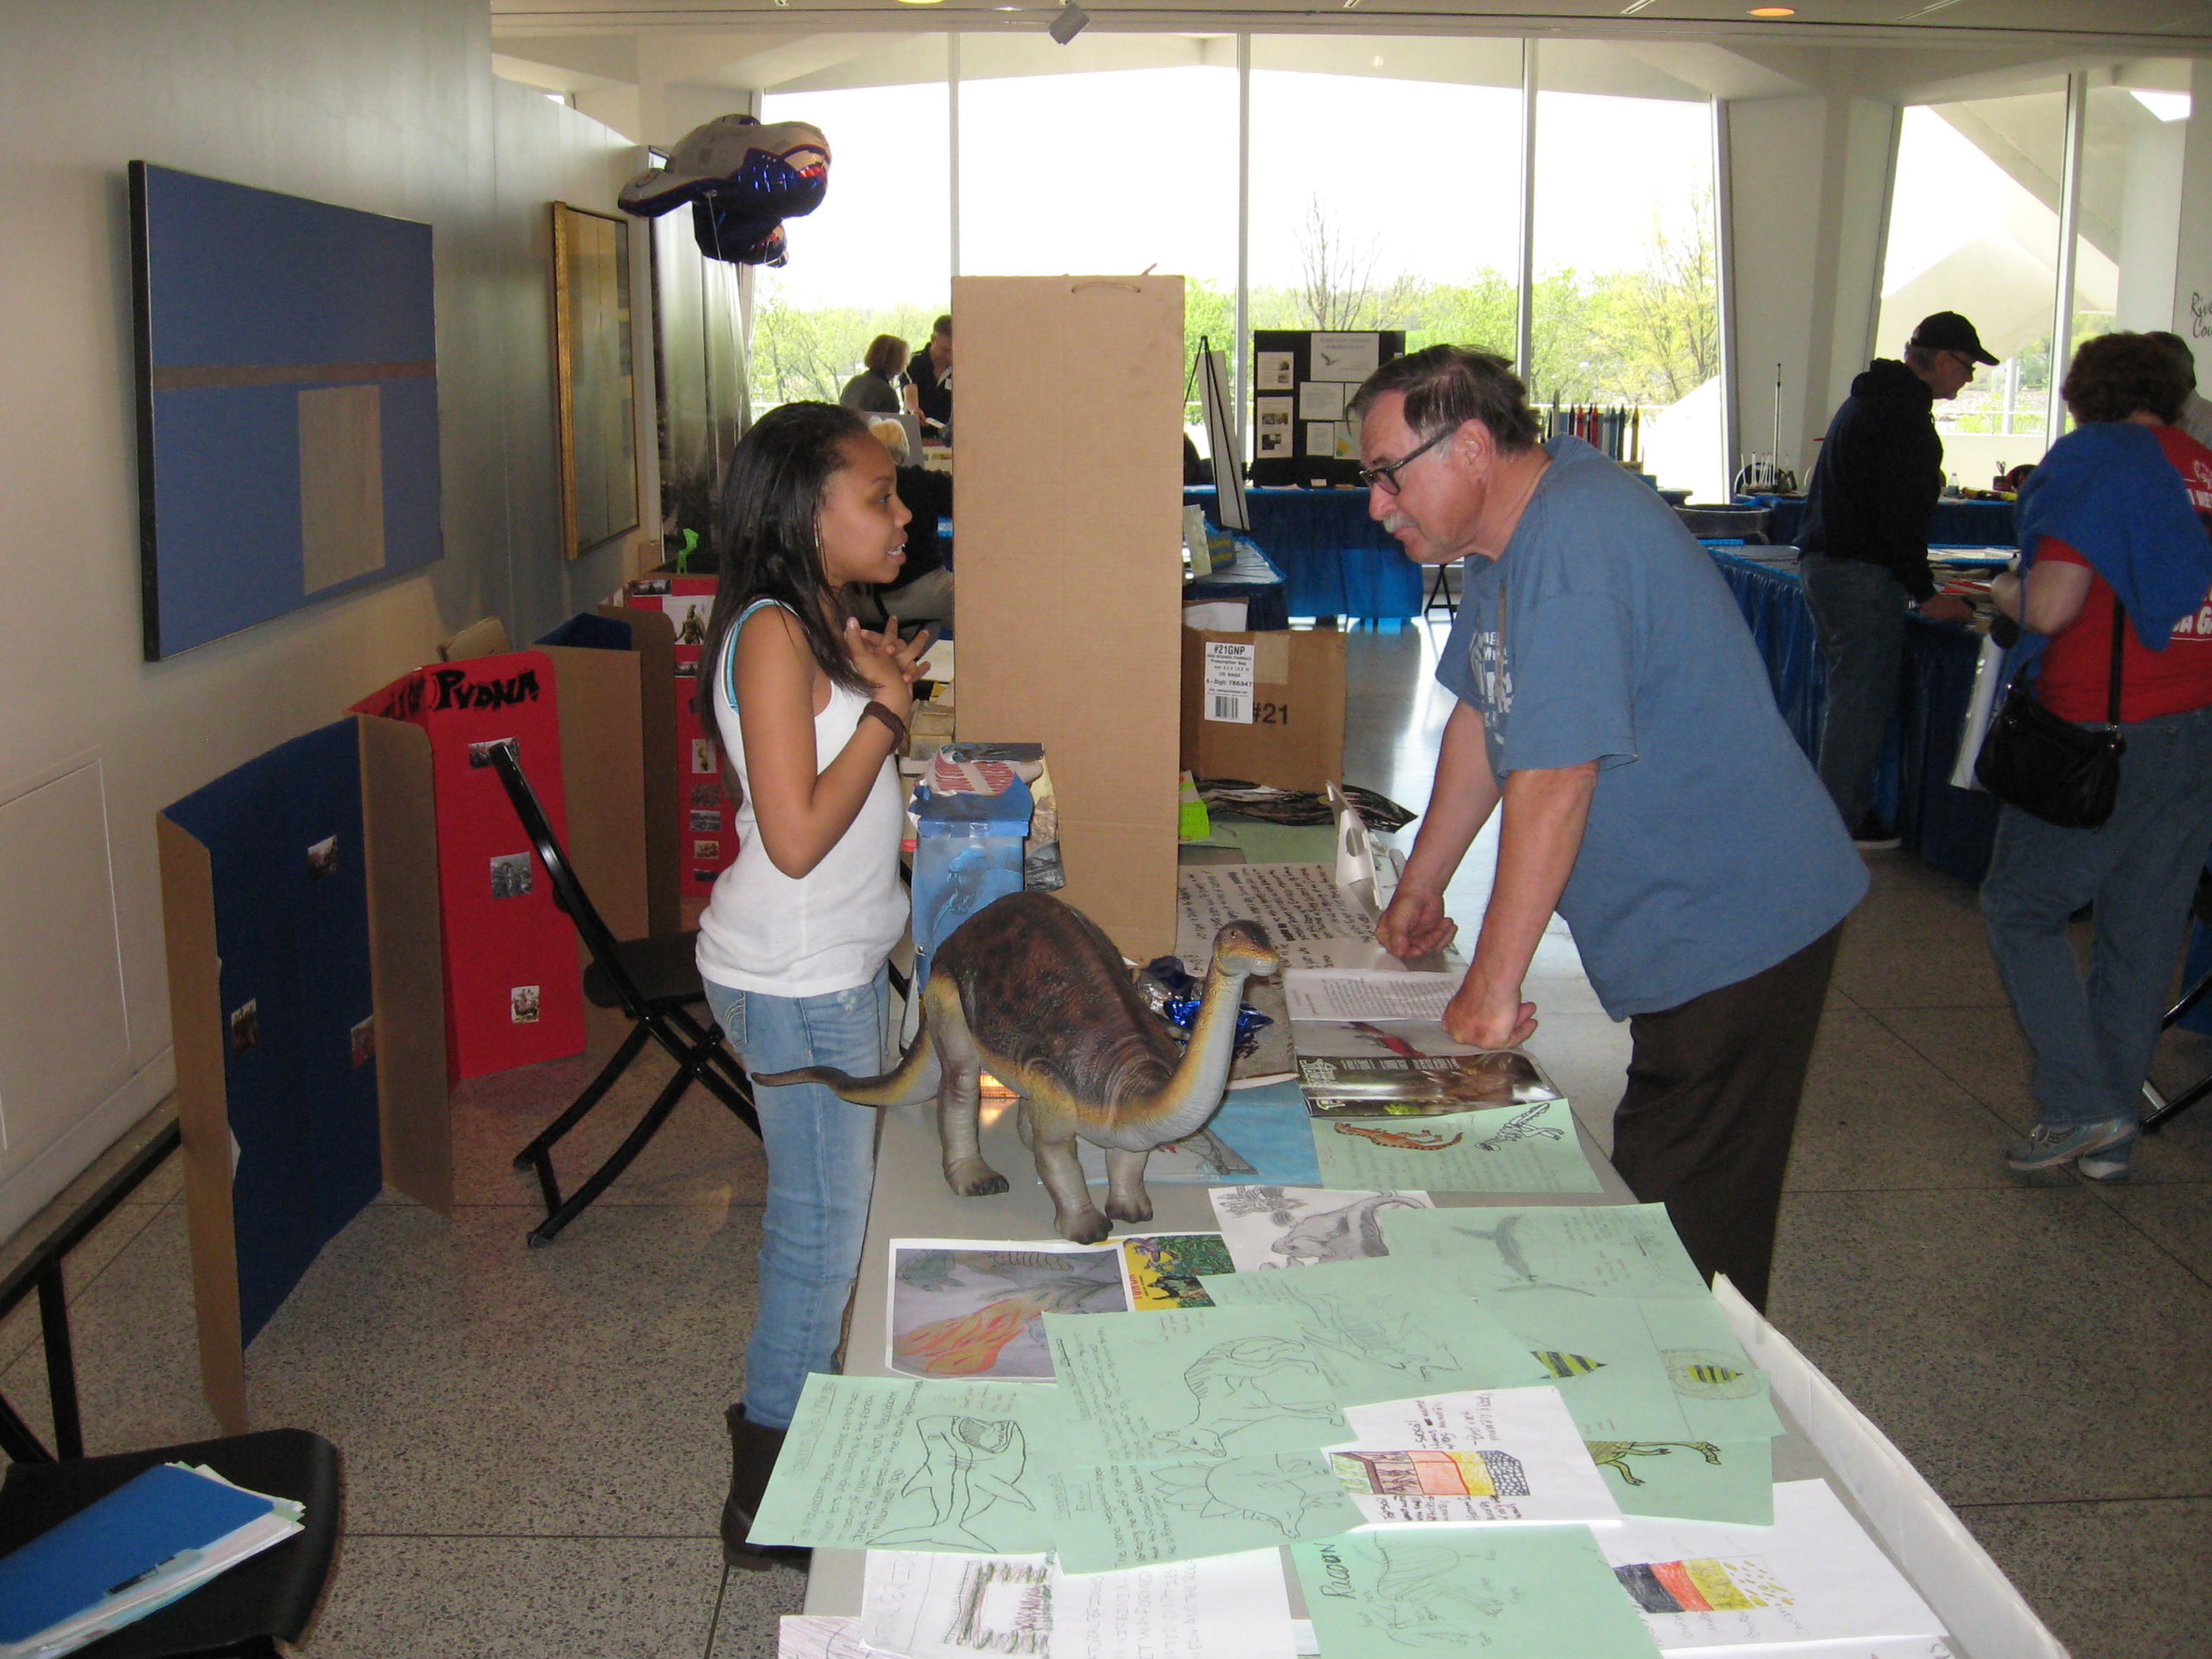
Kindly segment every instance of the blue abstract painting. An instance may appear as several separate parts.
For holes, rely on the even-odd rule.
[[[305,200],[135,162],[130,165],[137,356],[144,656],[157,660],[438,559],[442,555],[432,232],[428,225]]]

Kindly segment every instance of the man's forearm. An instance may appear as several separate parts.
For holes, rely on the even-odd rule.
[[[1572,767],[1516,771],[1506,779],[1497,871],[1467,980],[1500,999],[1518,997],[1519,988],[1573,867],[1582,839],[1598,773],[1595,761]]]
[[[1441,739],[1431,796],[1399,885],[1417,891],[1441,893],[1500,798],[1497,781],[1491,769],[1481,715],[1465,702],[1456,702]]]

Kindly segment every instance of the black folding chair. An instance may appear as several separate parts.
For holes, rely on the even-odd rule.
[[[548,1243],[623,1173],[658,1129],[694,1082],[703,1086],[757,1136],[760,1131],[747,1078],[711,1020],[703,1027],[688,1010],[706,998],[695,961],[696,931],[621,942],[614,939],[578,880],[510,743],[493,751],[493,764],[552,884],[556,904],[571,918],[594,961],[582,977],[585,995],[597,1007],[621,1008],[635,1023],[630,1034],[575,1101],[515,1156],[514,1167],[536,1171],[548,1215],[527,1236],[532,1247]],[[634,1060],[651,1038],[676,1060],[677,1070],[617,1148],[572,1194],[564,1198],[551,1159],[552,1147],[588,1114]]]
[[[340,1530],[341,1502],[338,1454],[327,1440],[306,1430],[276,1429],[241,1436],[95,1458],[16,1463],[0,1484],[0,1556],[20,1548],[153,1465],[170,1462],[207,1465],[241,1487],[302,1503],[302,1531],[209,1580],[180,1599],[82,1649],[86,1659],[204,1659],[219,1655],[275,1659],[299,1640],[310,1621],[332,1561]]]

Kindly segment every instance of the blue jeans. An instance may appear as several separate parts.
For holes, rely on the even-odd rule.
[[[1907,626],[1907,592],[1887,568],[1869,563],[1809,551],[1802,556],[1799,567],[1805,594],[1818,629],[1826,676],[1826,704],[1817,769],[1848,831],[1857,836],[1872,804],[1874,771],[1897,708]]]
[[[831,1371],[862,1248],[872,1185],[877,1112],[842,1100],[823,1085],[808,1084],[754,1090],[768,1168],[756,1324],[747,1348],[744,1405],[747,1420],[772,1428],[788,1427],[808,1374]],[[707,983],[710,1007],[749,1071],[770,1072],[824,1065],[864,1077],[882,1071],[888,1000],[886,974],[880,969],[871,982],[851,989],[794,1000]]]
[[[1980,892],[1986,924],[1997,968],[2035,1055],[2033,1089],[2045,1124],[2064,1126],[2139,1116],[2140,1095],[2173,981],[2196,879],[2212,840],[2212,707],[2122,726],[2126,742],[2117,800],[2111,819],[2095,830],[2061,829],[2007,805],[2001,810],[1992,865]],[[2094,937],[2085,979],[2066,932],[2070,915],[2094,902]],[[2125,1161],[2130,1143],[2104,1155]]]

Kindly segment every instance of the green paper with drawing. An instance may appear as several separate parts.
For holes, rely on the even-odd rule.
[[[1767,1379],[1747,1357],[1718,1306],[1710,1301],[1630,1300],[1544,1290],[1496,1298],[1489,1305],[1544,1363],[1586,1440],[1720,1441],[1769,1438],[1784,1432],[1769,1399]]]
[[[1466,1295],[1440,1281],[1433,1262],[1384,1257],[1316,1266],[1306,1271],[1202,1277],[1201,1283],[1219,1307],[1281,1306],[1297,1320],[1300,1337],[1328,1378],[1338,1404],[1353,1406],[1425,1395],[1511,1387],[1549,1380],[1550,1371],[1533,1357],[1527,1344]]]
[[[1764,1527],[1773,1522],[1772,1442],[1770,1439],[1718,1442],[1594,1440],[1585,1442],[1624,1515]]]
[[[1196,1457],[1068,1469],[1051,1476],[1052,1526],[1061,1567],[1071,1573],[1093,1573],[1282,1546],[1304,1538],[1326,1536],[1360,1524],[1362,1516],[1324,1457],[1310,1451],[1213,1459]]]
[[[1564,1100],[1424,1117],[1313,1118],[1311,1127],[1324,1186],[1344,1189],[1482,1192],[1599,1192],[1602,1185],[1581,1149],[1570,1111]]]
[[[1326,1376],[1290,1311],[1274,1308],[1214,1308],[1088,1316],[1045,1315],[1065,1426],[1055,1449],[1063,1465],[1151,1461],[1188,1456],[1211,1459],[1308,1449],[1346,1439],[1347,1427]]]
[[[1052,1385],[1034,1382],[957,1382],[817,1375],[810,1376],[750,1536],[757,1543],[827,1548],[966,1551],[991,1554],[1037,1553],[1052,1548],[1043,1457],[1058,1427]]]
[[[1547,1289],[1608,1297],[1710,1300],[1707,1286],[1681,1245],[1662,1205],[1568,1205],[1526,1208],[1464,1208],[1392,1211],[1378,1217],[1392,1255],[1448,1261],[1463,1287],[1479,1296]]]
[[[1495,1655],[1499,1659],[1654,1659],[1659,1649],[1586,1528],[1538,1526],[1470,1529],[1422,1526],[1298,1543],[1291,1552],[1322,1653],[1331,1659],[1401,1659],[1413,1654]]]

